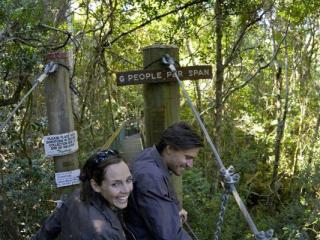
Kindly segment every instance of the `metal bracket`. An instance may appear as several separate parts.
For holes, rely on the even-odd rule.
[[[175,60],[170,56],[167,54],[165,54],[162,58],[162,62],[166,65],[168,65],[169,69],[174,73],[176,72],[176,69],[174,65],[175,64]]]
[[[55,63],[51,61],[52,62],[50,62],[47,64],[46,65],[44,71],[45,74],[48,75],[56,71],[56,70],[58,66],[59,65]]]
[[[222,177],[223,181],[226,185],[233,184],[237,183],[239,180],[240,179],[240,175],[237,173],[235,173],[235,170],[233,166],[229,166],[226,170],[225,168],[220,169],[220,173]]]

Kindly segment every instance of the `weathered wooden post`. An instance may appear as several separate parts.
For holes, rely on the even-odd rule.
[[[179,50],[176,46],[155,44],[144,48],[143,51],[144,70],[132,71],[117,73],[117,83],[119,86],[136,84],[144,84],[144,111],[145,143],[146,147],[152,146],[153,144],[157,143],[163,130],[173,123],[179,120],[179,111],[180,101],[179,86],[175,78],[173,73],[169,70],[167,66],[162,63],[162,57],[168,54],[178,62],[179,58]],[[208,65],[199,65],[201,66],[183,67],[177,67],[177,74],[181,80],[191,80],[212,78],[212,67]],[[182,182],[180,177],[173,176],[172,182],[177,194],[179,200],[182,204]]]
[[[166,128],[175,122],[179,121],[180,96],[178,83],[175,80],[174,82],[154,83],[150,83],[144,84],[144,114],[145,142],[147,148],[158,142],[161,134]],[[168,69],[162,62],[162,57],[166,54],[172,56],[178,63],[179,59],[179,50],[176,46],[172,46],[155,44],[144,48],[143,51],[143,60],[145,69]],[[172,175],[172,182],[179,200],[182,204],[182,182],[181,178],[174,175]]]
[[[144,119],[145,135],[146,147],[149,147],[158,142],[161,134],[169,125],[179,120],[179,109],[180,101],[179,86],[177,82],[151,83],[144,84]],[[145,69],[168,69],[162,62],[162,57],[166,54],[168,54],[178,61],[179,59],[179,49],[175,46],[157,45],[146,46],[143,50],[143,60]]]
[[[71,98],[69,84],[68,54],[64,52],[55,52],[47,54],[47,62],[52,61],[58,64],[57,70],[52,74],[49,77],[45,82],[45,88],[47,109],[49,136],[45,136],[44,140],[46,156],[51,156],[54,158],[55,172],[55,178],[57,187],[63,187],[62,192],[71,186],[79,183],[79,163],[77,157],[78,144],[77,141],[77,133],[74,129],[74,123],[72,111]]]

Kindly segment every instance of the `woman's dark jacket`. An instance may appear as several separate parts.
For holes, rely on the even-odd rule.
[[[31,240],[47,240],[54,239],[59,236],[63,240],[71,239],[78,240],[126,240],[122,226],[116,213],[108,207],[105,199],[101,195],[97,193],[93,199],[88,203],[81,201],[80,196],[80,191],[76,190],[60,207],[56,209],[53,213],[45,222],[41,228]]]
[[[180,205],[170,181],[170,175],[168,170],[163,161],[161,156],[155,147],[150,147],[141,152],[133,163],[132,170],[134,178],[134,184],[133,191],[129,198],[129,204],[125,211],[125,220],[128,228],[134,235],[137,240],[191,240],[191,238],[186,231],[182,228],[179,215]]]

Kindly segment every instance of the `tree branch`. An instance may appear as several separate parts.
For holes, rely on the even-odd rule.
[[[228,91],[226,92],[224,97],[222,103],[225,103],[228,98],[236,91],[244,87],[250,83],[262,70],[270,66],[277,55],[279,51],[281,46],[285,39],[287,35],[288,30],[288,26],[286,30],[286,31],[277,48],[273,55],[268,63],[264,65],[259,67],[254,74],[249,77],[249,78],[239,85],[233,88],[228,89]]]
[[[234,44],[232,49],[231,52],[223,65],[223,68],[226,68],[235,57],[235,54],[239,47],[241,42],[242,41],[244,36],[248,29],[252,26],[257,22],[261,20],[264,15],[269,11],[271,10],[272,6],[271,4],[271,7],[264,11],[259,17],[255,18],[251,21],[249,22],[241,28],[240,32],[237,39]]]
[[[168,12],[157,16],[147,21],[132,29],[127,31],[128,32],[124,32],[118,36],[113,39],[110,43],[108,42],[103,45],[104,48],[108,47],[121,38],[143,27],[147,25],[156,20],[158,20],[164,17],[177,12],[181,10],[185,9],[189,7],[200,3],[207,2],[207,0],[195,0],[197,1],[190,2],[182,6]]]
[[[13,93],[12,97],[11,97],[7,99],[0,99],[0,106],[6,106],[14,104],[18,102],[20,98],[20,94],[22,91],[25,85],[28,78],[29,77],[20,75],[19,77],[19,81],[14,93]]]

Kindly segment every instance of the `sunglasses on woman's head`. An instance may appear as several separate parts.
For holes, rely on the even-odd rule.
[[[112,156],[116,156],[117,157],[119,156],[119,152],[116,150],[108,149],[110,150],[103,150],[97,153],[97,156],[95,161],[97,165],[98,164],[99,164],[104,161],[108,159]]]

